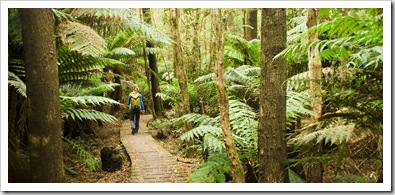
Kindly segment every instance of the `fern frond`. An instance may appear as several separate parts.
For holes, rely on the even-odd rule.
[[[298,147],[307,143],[310,142],[314,141],[316,144],[324,140],[325,144],[330,143],[331,145],[336,143],[337,144],[341,144],[341,143],[349,141],[355,128],[355,124],[351,123],[353,124],[344,125],[340,125],[332,127],[324,128],[324,129],[305,134],[301,134],[295,137],[296,138],[291,138],[288,142],[288,144],[297,146]]]
[[[219,122],[218,118],[212,118],[206,115],[199,114],[195,113],[191,113],[182,116],[174,120],[176,124],[180,126],[185,124],[190,123],[194,124],[196,126],[202,125],[209,126],[218,126]]]
[[[59,65],[58,69],[59,73],[59,82],[61,86],[67,83],[78,83],[82,80],[83,81],[87,81],[97,74],[101,74],[101,69],[108,66],[117,65],[123,65],[123,63],[117,60],[96,56],[97,57],[91,56],[85,56],[81,54],[76,51],[72,51],[64,45],[57,48],[57,60]]]
[[[66,13],[61,11],[62,10],[58,9],[53,8],[52,11],[55,17],[57,22],[59,22],[59,23],[67,20],[70,21],[75,21],[75,18],[69,14]]]
[[[70,144],[75,151],[78,155],[80,157],[84,159],[85,163],[91,171],[96,171],[96,170],[98,166],[98,161],[96,160],[95,159],[93,155],[83,148],[83,146],[75,140],[71,140],[64,137],[63,136],[63,140],[67,142],[66,143]]]
[[[286,104],[286,111],[287,125],[291,125],[298,117],[303,116],[309,116],[314,115],[313,111],[309,109],[306,108],[310,105],[311,99],[309,90],[306,90],[301,92],[287,91],[286,97],[287,95]]]
[[[115,91],[115,87],[120,86],[120,84],[116,83],[99,83],[101,84],[96,87],[93,87],[88,89],[82,94],[80,95],[86,95],[90,94],[96,96],[101,95],[99,94],[105,93],[111,91]]]
[[[181,135],[180,138],[183,141],[189,141],[195,138],[199,138],[204,136],[207,134],[211,134],[214,136],[218,137],[222,137],[222,130],[220,127],[212,126],[205,126],[201,125],[203,126],[199,126]]]
[[[211,154],[212,154],[220,152],[224,152],[225,150],[225,146],[224,142],[221,137],[214,136],[214,135],[209,133],[205,135],[203,139],[203,149],[204,151],[208,150],[210,155]]]
[[[213,82],[215,81],[215,75],[214,73],[211,73],[204,75],[197,78],[194,82],[198,83],[202,83]]]
[[[240,64],[244,62],[244,60],[245,54],[243,53],[239,50],[234,49],[232,46],[227,46],[227,44],[224,48],[224,53],[225,57],[237,62],[238,63]]]
[[[8,72],[8,84],[11,86],[15,87],[15,88],[19,94],[20,94],[24,97],[28,97],[26,95],[26,86],[24,82],[16,75],[12,72]]]
[[[68,119],[68,118],[72,118],[74,120],[78,119],[81,120],[90,120],[106,122],[113,122],[118,120],[113,116],[109,114],[91,109],[78,109],[69,107],[62,111],[62,117]]]
[[[253,83],[253,79],[252,78],[247,76],[244,72],[240,71],[240,69],[238,70],[235,69],[230,67],[230,68],[227,69],[225,73],[225,79],[228,81],[233,82],[238,84],[242,84],[247,85],[245,84]]]
[[[136,54],[133,50],[126,48],[122,47],[118,47],[113,49],[107,54],[109,57],[117,58],[122,57],[132,56]]]
[[[128,29],[139,33],[145,36],[149,40],[156,42],[167,44],[171,43],[172,41],[167,35],[160,31],[141,21],[139,15],[130,9],[120,8],[98,8],[94,9],[90,8],[81,8],[75,9],[67,9],[66,12],[70,12],[70,14],[84,21],[92,26],[96,23],[96,30],[102,34],[112,34],[108,32],[113,32],[120,29],[124,30]],[[104,25],[107,28],[103,28]]]
[[[226,154],[224,153],[220,153],[218,154],[211,155],[208,157],[208,161],[200,165],[197,170],[190,175],[188,179],[190,182],[197,183],[222,183],[226,182],[226,178],[225,174],[231,175],[231,171],[229,161]]]
[[[119,105],[120,103],[112,99],[100,96],[80,96],[72,97],[64,96],[60,96],[61,100],[66,100],[64,101],[70,100],[74,102],[78,105],[84,105],[86,106],[88,104],[95,105],[112,104]]]
[[[105,40],[97,34],[94,30],[87,26],[81,24],[77,22],[68,21],[64,21],[57,26],[56,32],[57,36],[59,36],[61,41],[69,47],[71,51],[76,51],[82,55],[95,56],[99,56],[104,54]]]

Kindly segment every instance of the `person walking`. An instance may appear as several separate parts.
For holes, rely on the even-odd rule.
[[[139,88],[137,84],[134,84],[132,87],[132,91],[128,96],[128,102],[130,113],[130,117],[131,131],[132,135],[138,132],[139,128],[140,112],[144,113],[145,111],[145,109],[142,96],[139,92]]]

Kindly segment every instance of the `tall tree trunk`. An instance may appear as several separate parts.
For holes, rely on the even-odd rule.
[[[199,74],[201,71],[201,45],[200,41],[199,34],[201,30],[201,23],[200,25],[201,13],[200,15],[201,10],[202,9],[198,8],[196,9],[195,10],[195,20],[193,23],[193,30],[194,28],[193,34],[194,32],[193,39],[193,45],[192,52],[194,55],[194,61],[195,65],[193,71],[196,72],[195,75],[196,77],[192,79],[196,79]],[[198,93],[200,112],[202,114],[206,114],[205,108],[204,95],[203,93]],[[201,88],[197,89],[200,90],[200,89]]]
[[[214,21],[216,20],[212,14],[211,16],[211,25],[210,42],[209,41],[210,49],[210,61],[208,69],[210,70],[213,69],[215,58],[216,53],[214,52],[216,52],[216,48],[213,47],[213,44],[216,40],[213,30],[215,29],[215,25],[216,25]]]
[[[310,88],[312,100],[311,106],[315,115],[311,119],[311,123],[315,123],[322,114],[322,102],[321,89],[322,67],[321,62],[319,58],[319,47],[313,46],[308,49],[308,58],[310,82]],[[323,182],[322,173],[322,163],[315,163],[311,164],[307,164],[305,169],[306,173],[306,178],[307,182],[319,183]],[[317,25],[318,9],[308,8],[307,11],[307,16],[306,25],[307,29]],[[316,146],[312,145],[309,154],[313,156],[321,156],[323,147],[321,142]],[[308,35],[308,40],[310,43],[318,40],[318,32],[313,32]]]
[[[246,28],[245,26],[244,37],[248,41],[257,38],[257,9],[255,8],[251,9],[246,9],[245,12],[245,19],[244,17]],[[248,59],[246,57],[244,60],[244,64],[250,64]],[[248,56],[248,53],[246,49],[245,50],[245,55]]]
[[[149,65],[151,72],[150,76],[151,78],[151,87],[154,111],[156,117],[161,117],[163,116],[162,107],[162,101],[160,97],[155,95],[160,92],[159,91],[159,86],[158,71],[156,55],[149,52],[148,57]],[[152,24],[152,21],[150,8],[143,8],[143,13],[145,21],[149,24]],[[149,48],[155,48],[154,44],[149,41],[146,41],[146,47]]]
[[[181,98],[182,104],[181,109],[182,107],[181,115],[187,114],[191,112],[190,109],[190,103],[188,89],[187,85],[188,83],[188,79],[185,65],[183,62],[183,55],[180,31],[180,16],[181,18],[180,10],[176,8],[171,8],[171,18],[174,31],[173,38],[175,42],[174,45],[174,62],[173,62],[175,70],[176,76],[177,76],[181,92]]]
[[[247,9],[246,23],[248,26],[252,26],[250,27],[246,27],[246,40],[249,41],[257,38],[257,8]]]
[[[220,118],[223,135],[227,154],[232,172],[233,181],[239,183],[245,183],[245,178],[244,171],[240,161],[232,135],[230,124],[229,113],[229,107],[228,96],[226,90],[226,86],[224,78],[223,64],[224,52],[224,38],[225,22],[222,18],[223,14],[221,9],[212,9],[212,13],[213,19],[212,23],[215,24],[215,29],[212,29],[214,33],[215,40],[212,45],[216,52],[214,63],[216,79],[217,88],[218,92],[220,111]]]
[[[56,62],[56,50],[54,30],[54,17],[51,9],[21,9],[22,17],[22,32],[23,40],[26,75],[28,111],[29,151],[30,161],[30,165],[32,173],[32,182],[63,182],[64,178],[62,152],[62,139],[60,109],[58,70]]]
[[[258,134],[259,166],[259,183],[282,183],[289,182],[288,172],[286,168],[287,154],[287,150],[285,133],[286,129],[286,90],[285,86],[286,63],[286,59],[280,58],[273,61],[273,57],[286,48],[286,16],[285,9],[262,9],[261,48],[261,71],[260,98]]]
[[[142,38],[142,46],[144,65],[144,69],[147,81],[148,90],[149,94],[149,97],[153,97],[151,87],[151,82],[150,71],[151,73],[149,66],[147,57],[146,44],[146,39],[144,35]],[[154,101],[153,98],[149,98],[150,101],[148,102],[150,103],[148,107],[147,104],[145,107],[146,109],[150,107],[154,104],[153,101]],[[141,20],[144,20],[143,8],[139,9],[140,16]],[[156,118],[156,114],[154,109],[151,109],[153,117]]]

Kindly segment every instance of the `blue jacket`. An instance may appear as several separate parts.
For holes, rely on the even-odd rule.
[[[141,110],[145,110],[144,104],[143,103],[143,99],[141,94],[139,94],[140,100],[140,106]],[[129,92],[128,99],[128,105],[130,105],[131,94]],[[130,106],[129,109],[131,109]]]

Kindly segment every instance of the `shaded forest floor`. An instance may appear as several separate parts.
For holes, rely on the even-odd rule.
[[[72,174],[68,171],[66,171],[66,183],[127,183],[134,182],[131,180],[132,174],[130,165],[130,161],[127,157],[123,158],[122,167],[120,170],[113,172],[102,171],[100,163],[98,165],[95,171],[90,170],[81,157],[79,157],[75,150],[71,146],[67,144],[63,146],[64,154],[64,163],[67,168],[78,174]],[[91,125],[92,131],[95,133],[91,135],[84,135],[80,136],[79,142],[84,148],[86,150],[93,155],[96,160],[100,161],[100,152],[103,147],[111,147],[120,148],[125,155],[125,150],[122,145],[120,137],[120,130],[123,116],[117,116],[118,120],[117,122],[110,124],[106,124],[103,126],[99,126],[96,124]],[[179,141],[171,136],[169,136],[165,139],[155,139],[156,135],[156,130],[148,129],[149,132],[160,145],[174,156],[175,156],[179,165],[187,176],[194,172],[202,159],[198,157],[192,158],[185,158],[178,152],[181,145]],[[148,126],[150,121],[140,120],[140,126]]]

